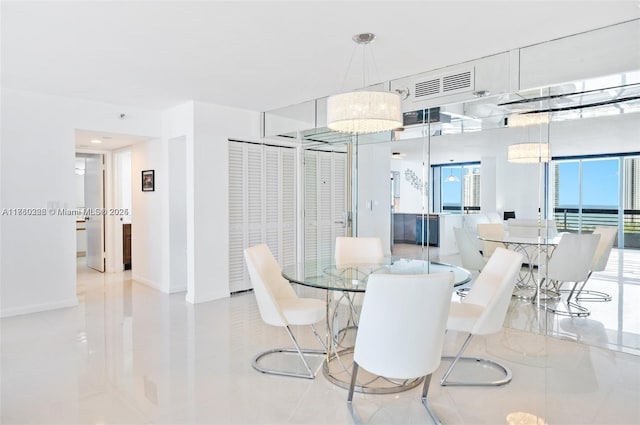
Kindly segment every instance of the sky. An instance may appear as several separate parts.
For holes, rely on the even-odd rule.
[[[617,209],[619,196],[618,185],[618,170],[619,162],[617,158],[609,159],[583,160],[583,185],[582,189],[583,197],[583,208],[598,207],[604,207]],[[559,163],[559,205],[569,207],[577,207],[579,202],[579,161],[568,161]]]

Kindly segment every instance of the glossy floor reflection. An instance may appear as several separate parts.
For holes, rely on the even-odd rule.
[[[269,327],[260,320],[252,293],[197,305],[186,304],[183,294],[165,295],[130,280],[130,273],[102,274],[80,267],[78,282],[80,306],[1,320],[1,424],[352,424],[352,419],[346,405],[346,391],[329,383],[321,374],[313,381],[260,374],[251,368],[251,359],[258,351],[290,344],[283,329]],[[473,340],[467,352],[497,359],[511,367],[515,378],[509,385],[498,388],[456,388],[437,385],[446,366],[444,362],[434,375],[430,393],[431,404],[445,424],[633,424],[640,418],[640,356],[571,340],[577,338],[612,341],[638,337],[637,329],[627,325],[638,317],[636,311],[602,320],[595,314],[586,320],[551,321],[547,328],[562,338],[545,336],[541,330],[541,315],[529,305],[512,307],[507,326],[501,333]],[[419,401],[419,388],[394,395],[356,395],[353,402],[364,424],[417,424],[432,423]],[[445,353],[455,353],[465,337],[453,332],[446,335]],[[303,345],[315,347],[314,336],[306,329],[295,330]],[[610,336],[613,324],[622,324],[623,332],[634,336]],[[634,291],[624,286],[625,297]]]

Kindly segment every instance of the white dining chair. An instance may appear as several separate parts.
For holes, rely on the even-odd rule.
[[[256,370],[265,373],[313,379],[315,374],[304,355],[321,356],[326,355],[326,348],[320,336],[313,325],[325,320],[326,303],[317,299],[298,297],[288,281],[282,277],[280,267],[265,243],[244,249],[246,263],[262,320],[268,325],[285,328],[295,348],[277,348],[260,353],[253,358],[252,365]],[[260,365],[260,361],[265,357],[296,354],[301,361],[305,372],[268,368]],[[315,335],[323,349],[302,349],[299,345],[291,330],[290,325],[310,325]]]
[[[371,373],[389,378],[402,379],[412,379],[424,377],[421,401],[434,421],[440,423],[438,417],[432,409],[427,399],[431,375],[440,365],[446,325],[453,285],[453,272],[413,275],[389,274],[372,274],[369,278],[362,308],[359,327],[354,350],[351,382],[348,394],[348,401],[356,423],[360,422],[356,412],[352,405],[354,391],[360,366]]]
[[[495,223],[482,223],[477,225],[478,233],[479,237],[486,238],[498,241],[504,239],[505,234],[505,230],[503,224]],[[483,250],[482,254],[484,258],[488,260],[492,255],[496,248],[500,247],[504,247],[504,243],[488,241],[482,240]]]
[[[497,333],[502,328],[510,302],[513,290],[522,262],[523,254],[498,247],[478,276],[465,298],[459,302],[452,302],[447,322],[447,330],[469,333],[467,337],[459,351],[455,356],[444,356],[445,359],[452,360],[441,380],[441,386],[495,386],[507,384],[512,378],[512,374],[508,367],[493,360],[475,357],[461,357],[473,336]],[[456,365],[461,361],[470,362],[486,367],[491,366],[498,369],[505,377],[492,381],[468,380],[453,380],[449,378]]]
[[[464,228],[458,228],[456,227],[453,229],[460,256],[462,267],[473,271],[480,272],[485,265],[486,261],[481,253],[476,248],[477,246],[470,233]]]
[[[381,239],[377,237],[336,237],[334,258],[337,269],[344,269],[361,265],[381,264],[384,260],[384,253]],[[339,303],[348,305],[351,310],[351,314],[346,326],[341,331],[357,328],[359,314],[357,309],[362,303],[362,294],[344,292],[339,295]]]
[[[605,270],[609,259],[618,230],[616,227],[608,226],[596,226],[592,234],[599,234],[600,238],[593,259],[592,265],[587,277],[575,294],[575,300],[578,302],[584,301],[593,302],[607,302],[612,300],[611,295],[604,292],[592,290],[584,290],[586,283],[594,272],[600,272]]]
[[[589,315],[590,310],[576,303],[574,296],[579,285],[587,279],[592,266],[594,255],[600,239],[600,234],[563,234],[545,268],[543,264],[542,277],[540,285],[540,295],[544,292],[551,294],[543,300],[542,307],[549,311],[560,315],[576,317],[585,317]],[[568,282],[574,284],[569,291],[561,291],[562,285]],[[561,292],[568,292],[567,300],[562,299]]]
[[[337,237],[335,245],[335,263],[338,268],[354,265],[363,264],[379,264],[383,262],[384,258],[384,254],[381,239],[377,237]]]

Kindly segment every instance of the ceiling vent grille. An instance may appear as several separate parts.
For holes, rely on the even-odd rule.
[[[459,93],[470,92],[474,90],[474,68],[463,70],[456,70],[456,72],[441,75],[420,80],[415,83],[413,93],[414,93],[413,100],[417,101],[447,95]]]
[[[446,76],[442,77],[443,92],[449,92],[458,90],[463,89],[468,89],[471,85],[471,74],[470,70],[465,72]]]
[[[423,97],[441,93],[441,85],[440,87],[441,79],[439,78],[430,80],[423,81],[416,83],[415,88],[415,98],[421,98]]]

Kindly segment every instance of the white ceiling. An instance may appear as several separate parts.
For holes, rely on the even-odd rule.
[[[344,75],[355,47],[350,36],[362,32],[372,32],[379,36],[372,48],[376,61],[372,82],[395,79],[476,58],[640,17],[639,0],[573,1],[351,1],[232,1],[157,1],[153,2],[115,1],[51,1],[42,2],[1,0],[1,87],[13,88],[126,105],[154,108],[165,108],[190,100],[196,100],[262,111],[298,103],[356,87],[362,74]]]
[[[152,138],[146,137],[93,131],[85,130],[75,130],[75,144],[78,149],[86,151],[100,150],[103,151],[111,151],[131,146],[135,144],[150,140]],[[93,140],[98,140],[102,143],[94,143]]]

